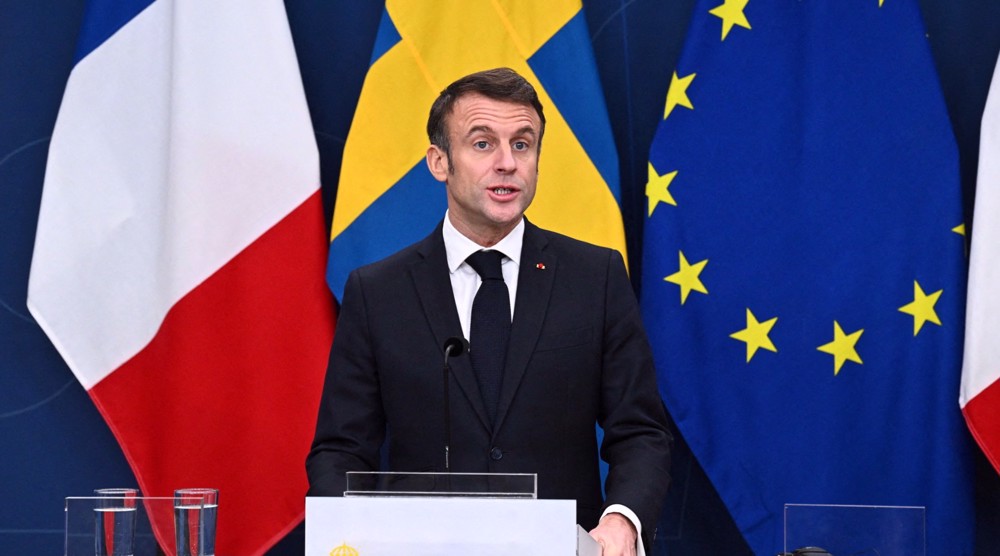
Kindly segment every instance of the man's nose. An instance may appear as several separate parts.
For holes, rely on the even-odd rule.
[[[499,173],[512,173],[516,168],[516,160],[513,153],[512,147],[509,145],[501,145],[496,152],[496,157],[494,163],[495,170]]]

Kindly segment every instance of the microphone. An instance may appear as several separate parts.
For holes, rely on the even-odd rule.
[[[450,337],[445,342],[443,346],[444,352],[444,363],[447,367],[449,358],[455,356],[459,356],[468,351],[469,351],[469,343],[465,338],[459,337]]]
[[[450,472],[450,453],[451,433],[450,410],[450,383],[449,376],[450,370],[449,361],[450,357],[459,356],[469,351],[469,343],[464,337],[449,337],[445,342],[443,346],[444,357],[443,368],[444,415],[444,424],[445,442],[444,446],[445,460],[445,473]]]

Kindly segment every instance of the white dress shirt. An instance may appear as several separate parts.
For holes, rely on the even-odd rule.
[[[509,292],[511,315],[513,319],[524,230],[524,222],[523,218],[511,232],[495,245],[489,248],[484,248],[460,233],[454,226],[446,214],[442,230],[446,251],[451,283],[462,329],[463,335],[470,341],[471,312],[474,299],[482,280],[478,273],[464,260],[473,253],[482,250],[496,250],[504,255],[501,264],[502,273]]]
[[[496,250],[503,254],[501,269],[510,296],[511,319],[513,320],[525,224],[523,218],[512,231],[494,246],[487,248],[482,247],[459,232],[451,222],[446,212],[442,230],[451,282],[463,334],[470,341],[471,312],[474,299],[482,280],[478,273],[464,260],[471,254],[480,250]],[[611,513],[620,513],[630,520],[637,530],[637,556],[645,556],[644,548],[641,540],[641,524],[635,514],[628,508],[619,504],[611,504],[601,516]]]

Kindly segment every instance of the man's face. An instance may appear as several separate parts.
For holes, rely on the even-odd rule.
[[[515,227],[534,197],[538,172],[538,144],[541,127],[540,119],[532,107],[495,100],[476,94],[459,97],[445,121],[451,145],[451,171],[448,158],[444,151],[433,145],[428,149],[427,164],[435,178],[446,183],[450,220],[458,230],[481,245],[492,246]]]

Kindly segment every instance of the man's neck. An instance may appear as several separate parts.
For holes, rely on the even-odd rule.
[[[523,216],[510,225],[501,228],[482,230],[476,230],[462,222],[455,220],[449,210],[446,217],[455,229],[462,235],[483,248],[489,248],[494,246],[510,234],[523,220]]]

